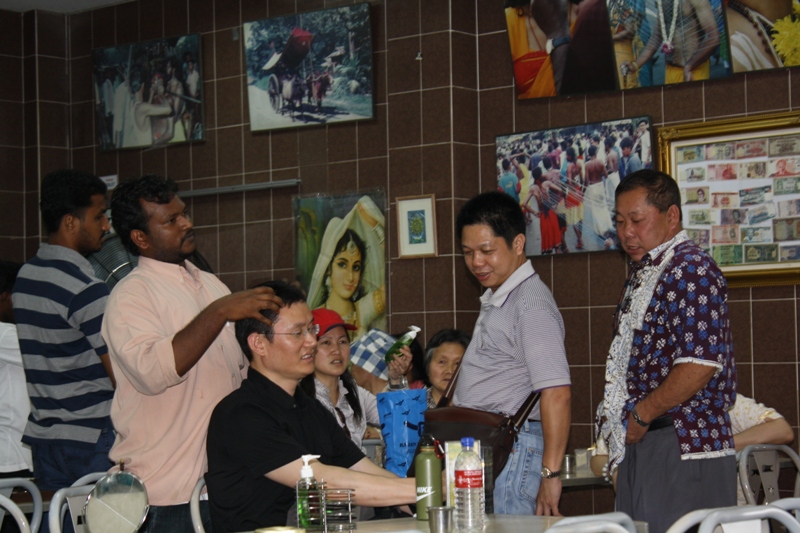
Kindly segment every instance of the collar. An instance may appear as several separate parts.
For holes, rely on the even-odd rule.
[[[530,260],[527,260],[511,274],[507,280],[494,293],[491,289],[487,289],[481,297],[480,297],[482,304],[490,304],[496,307],[501,307],[505,302],[511,291],[512,291],[523,282],[535,274]]]
[[[91,264],[87,258],[75,250],[64,246],[42,243],[36,255],[45,260],[52,260],[65,261],[73,264],[79,268],[83,273],[94,279],[98,278]]]
[[[632,269],[637,269],[651,264],[657,266],[661,263],[665,256],[664,252],[681,242],[689,239],[686,230],[681,230],[676,236],[647,252],[638,263],[632,260],[629,263]]]
[[[247,381],[255,388],[258,393],[262,395],[272,404],[283,410],[291,410],[300,407],[304,407],[308,398],[299,386],[296,388],[295,395],[291,396],[268,378],[250,366],[248,370]]]
[[[184,261],[185,267],[177,264],[163,262],[158,260],[142,256],[139,256],[138,267],[147,270],[151,270],[161,276],[171,278],[177,281],[181,281],[185,274],[194,279],[196,283],[201,283],[201,271],[188,260]]]

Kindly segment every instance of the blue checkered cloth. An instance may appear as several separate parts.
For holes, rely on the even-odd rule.
[[[357,365],[378,377],[388,380],[388,368],[384,358],[389,349],[397,341],[394,337],[385,332],[373,328],[351,345],[350,353],[352,363]]]

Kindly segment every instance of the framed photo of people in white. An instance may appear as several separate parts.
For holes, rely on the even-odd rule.
[[[374,115],[370,7],[368,2],[305,13],[301,13],[243,23],[250,122],[251,131],[310,126],[357,120],[372,119]]]
[[[793,283],[800,282],[800,113],[792,112],[660,128],[658,138],[662,169],[678,181],[682,198],[683,226],[696,243],[707,250],[722,269],[732,286],[744,286]]]
[[[92,50],[95,95],[95,121],[98,146],[103,150],[126,148],[141,148],[204,140],[205,128],[203,113],[203,82],[200,40],[199,34],[186,35]]]
[[[517,200],[526,217],[526,255],[532,256],[618,249],[619,243],[614,225],[614,193],[621,179],[639,169],[652,167],[653,155],[649,116],[635,117],[547,130],[511,134],[496,137],[497,188]]]
[[[398,258],[408,258],[434,257],[438,256],[436,229],[436,216],[435,212],[436,200],[434,194],[427,195],[404,197],[398,197],[396,206],[398,229]]]

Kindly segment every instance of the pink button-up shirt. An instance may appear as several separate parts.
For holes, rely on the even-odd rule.
[[[158,506],[174,505],[188,502],[196,482],[207,471],[206,434],[212,410],[221,399],[240,386],[248,365],[235,338],[233,323],[228,323],[195,366],[182,377],[176,373],[172,338],[213,301],[230,293],[229,289],[213,275],[201,271],[186,260],[186,268],[140,256],[138,267],[115,286],[109,299],[102,327],[102,334],[107,344],[117,384],[110,415],[118,435],[109,455],[115,463],[125,458],[126,467],[142,479],[147,490],[150,504]]]

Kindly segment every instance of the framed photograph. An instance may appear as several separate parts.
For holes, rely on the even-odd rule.
[[[800,283],[800,113],[793,112],[666,127],[658,129],[658,141],[660,168],[677,180],[681,191],[684,227],[698,244],[709,251],[725,274],[730,286],[778,285]]]
[[[204,136],[202,59],[199,33],[93,50],[93,73],[96,107],[95,120],[98,146],[103,150],[126,148],[139,148],[203,140]]]
[[[726,19],[730,46],[732,71],[738,73],[794,66],[800,63],[794,44],[797,38],[797,29],[800,24],[800,1],[791,0],[764,2],[753,2],[744,0],[727,0],[726,5]]]
[[[526,217],[526,255],[530,256],[618,249],[619,243],[613,222],[615,190],[620,181],[627,174],[643,168],[651,168],[653,163],[653,147],[650,116],[635,117],[548,130],[510,134],[496,137],[497,189],[518,201]],[[694,198],[703,195],[698,171],[687,171],[693,183],[698,183]]]
[[[732,75],[728,59],[722,0],[607,0],[611,33],[613,35],[617,74],[620,88],[627,89],[721,78]]]
[[[612,35],[608,31],[609,24],[608,13],[604,1],[574,0],[566,5],[565,11],[547,9],[553,2],[534,3],[529,0],[504,0],[504,11],[518,100],[525,99],[612,91],[617,89]],[[542,28],[560,27],[569,32],[569,37],[564,35],[550,39]]]
[[[370,5],[363,3],[318,11],[290,15],[244,23],[243,27],[251,130],[258,131],[370,119],[374,117]]]
[[[426,195],[397,198],[398,248],[398,254],[399,258],[437,257],[438,253],[436,233],[435,195]]]

